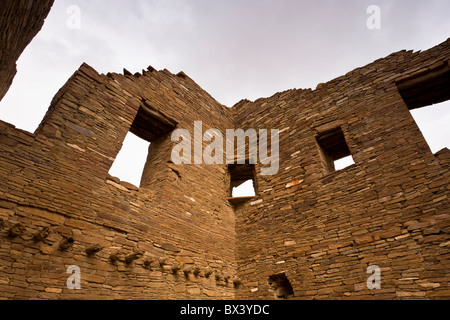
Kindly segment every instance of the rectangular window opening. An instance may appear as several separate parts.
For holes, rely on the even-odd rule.
[[[343,158],[335,161],[334,163],[335,169],[336,171],[344,169],[355,164],[355,163],[352,156],[350,155],[348,156]]]
[[[125,181],[138,187],[140,186],[142,174],[146,163],[150,144],[147,140],[142,139],[130,132],[129,131],[124,141],[122,147],[115,160],[109,172],[111,176],[119,178],[121,181]]]
[[[431,150],[434,154],[446,148],[450,150],[450,125],[449,127],[450,119],[450,100],[445,102],[417,109],[411,110],[411,113],[416,123],[423,135]]]
[[[341,128],[337,126],[337,128],[322,132],[316,137],[319,148],[320,155],[322,164],[328,174],[329,173],[343,169],[355,164],[349,148],[346,142],[344,134]]]
[[[255,176],[255,166],[248,164],[234,164],[228,166],[230,177],[230,181],[229,200],[234,204],[240,204],[245,202],[253,198],[257,195],[257,190]]]
[[[232,193],[232,197],[234,198],[245,197],[252,197],[256,196],[253,180],[248,180],[243,182],[240,185],[233,187]]]
[[[170,132],[174,130],[178,123],[176,120],[163,114],[157,109],[151,106],[146,100],[142,100],[139,109],[127,135],[124,140],[122,147],[115,160],[110,170],[109,174],[118,178],[123,181],[127,182],[140,187],[147,187],[151,185],[160,190],[161,186],[154,183],[155,179],[159,181],[165,181],[164,177],[159,177],[158,174],[164,171],[165,161],[157,161],[161,158],[169,157],[167,148],[164,144],[165,140],[170,140]]]
[[[397,82],[397,87],[402,98],[423,135],[429,147],[434,154],[444,149],[450,149],[450,143],[448,138],[450,135],[450,129],[448,125],[450,122],[450,61],[442,62],[432,69],[426,69],[421,73],[400,78]]]

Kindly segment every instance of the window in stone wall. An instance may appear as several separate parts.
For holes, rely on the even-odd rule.
[[[170,133],[174,130],[178,123],[177,121],[163,114],[157,109],[152,106],[148,101],[142,100],[141,105],[121,148],[109,172],[109,174],[122,180],[133,184],[140,187],[147,187],[147,185],[153,185],[160,190],[161,188],[155,184],[154,180],[165,181],[165,176],[160,176],[167,172],[165,167],[170,158],[170,151],[164,141],[170,141]]]
[[[230,188],[229,192],[230,200],[233,204],[237,204],[245,201],[252,197],[256,196],[257,192],[255,176],[255,169],[254,165],[248,164],[234,164],[228,166],[229,170],[230,178]]]
[[[335,167],[335,171],[344,169],[354,164],[356,164],[355,163],[352,156],[350,155],[346,157],[345,157],[334,162]]]
[[[433,153],[436,153],[445,148],[450,149],[450,125],[449,127],[450,119],[450,100],[445,102],[440,103],[429,106],[411,110],[411,113],[416,123],[423,135]]]
[[[436,153],[444,148],[450,148],[450,141],[448,138],[450,135],[450,128],[448,125],[450,121],[450,61],[437,63],[433,68],[425,69],[421,72],[408,76],[404,76],[397,80],[397,88],[405,103],[433,153]]]
[[[150,143],[147,141],[138,137],[129,131],[124,141],[122,147],[115,160],[109,172],[110,175],[118,178],[123,181],[129,182],[138,187],[140,186],[141,178],[147,158]]]
[[[248,180],[246,181],[240,185],[233,188],[232,193],[232,197],[236,198],[237,197],[252,197],[256,195],[255,192],[255,190],[253,180]]]
[[[340,126],[336,128],[322,132],[316,137],[320,153],[321,161],[327,173],[333,172],[337,170],[340,170],[355,164],[353,158],[346,142],[344,134]]]

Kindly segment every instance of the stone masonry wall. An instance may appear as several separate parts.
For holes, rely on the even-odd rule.
[[[229,110],[216,102],[185,75],[176,76],[166,71],[146,71],[144,75],[100,75],[87,65],[83,65],[57,94],[47,114],[35,134],[24,132],[2,121],[0,132],[1,167],[0,196],[0,215],[2,223],[0,249],[0,291],[3,298],[18,299],[30,298],[51,299],[82,298],[117,299],[234,298],[234,289],[231,279],[235,276],[234,214],[230,205],[222,195],[227,192],[226,166],[175,166],[170,163],[170,157],[161,160],[165,165],[164,179],[158,182],[158,189],[137,187],[110,176],[108,172],[137,113],[140,101],[144,99],[156,109],[180,120],[179,127],[190,128],[195,120],[203,120],[204,127],[227,128],[232,126]],[[80,266],[82,273],[82,290],[72,291],[66,288],[67,268],[72,265]],[[35,240],[33,236],[44,228],[51,230],[47,239]],[[74,241],[72,248],[61,250],[60,242],[71,237]],[[104,250],[89,256],[85,250],[93,245],[100,245]],[[23,229],[18,236],[10,236],[10,229],[19,223]],[[167,155],[154,149],[156,158]],[[126,262],[126,257],[139,259]]]
[[[450,242],[449,181],[450,150],[444,149],[433,155],[411,115],[410,109],[449,99],[450,39],[424,52],[401,51],[350,72],[313,90],[291,90],[253,102],[244,100],[229,109],[216,101],[183,72],[175,75],[166,70],[157,71],[150,67],[140,73],[100,74],[84,63],[55,96],[47,113],[35,133],[28,133],[0,120],[0,299],[273,299],[280,297],[299,299],[449,299]],[[280,169],[275,176],[262,176],[260,164],[255,167],[256,197],[229,200],[231,183],[236,183],[227,165],[174,165],[170,156],[175,143],[170,138],[174,129],[186,129],[193,138],[194,121],[202,121],[203,130],[218,129],[225,135],[227,128],[280,129]],[[41,26],[52,1],[38,8],[33,1],[7,1],[1,12],[1,30],[16,30],[2,34],[1,68],[0,98],[7,91],[14,73],[11,68],[26,45]],[[139,187],[109,175],[109,171],[129,131],[150,142],[149,154]],[[369,290],[366,285],[368,266],[381,267],[381,290]],[[70,290],[67,283],[69,266],[78,266],[81,272],[81,290]],[[332,160],[347,153],[353,156],[355,165],[334,172]],[[32,27],[14,29],[24,21]],[[250,175],[237,167],[234,172]],[[19,4],[22,11],[10,9]]]
[[[236,213],[238,272],[244,285],[237,292],[237,298],[263,299],[274,298],[275,294],[268,282],[270,276],[284,274],[293,286],[294,298],[303,299],[340,298],[389,299],[420,298],[432,299],[449,298],[450,234],[449,186],[450,176],[448,164],[449,150],[445,149],[433,156],[397,89],[396,81],[447,67],[446,81],[449,81],[450,40],[442,44],[425,52],[402,51],[358,69],[328,83],[319,85],[316,90],[290,90],[256,102],[243,101],[233,108],[237,121],[245,128],[280,130],[280,171],[273,177],[257,177],[258,197],[238,209]],[[316,137],[319,133],[340,126],[355,164],[340,171],[327,172],[322,162]],[[381,290],[369,290],[365,284],[369,276],[366,272],[370,264],[381,267]]]

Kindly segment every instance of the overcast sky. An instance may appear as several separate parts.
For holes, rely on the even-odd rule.
[[[424,50],[443,42],[450,36],[450,0],[395,0],[388,1],[362,0],[128,0],[56,0],[42,30],[27,48],[18,62],[18,73],[10,90],[0,104],[0,119],[11,123],[22,129],[34,132],[48,108],[51,100],[58,90],[82,63],[86,62],[101,73],[122,72],[123,67],[135,73],[151,65],[158,70],[166,68],[175,74],[182,70],[221,103],[230,107],[244,98],[252,100],[292,88],[315,88],[318,83],[326,82],[393,52],[405,49]],[[414,115],[433,152],[450,146],[450,101],[443,104],[417,110]],[[365,23],[370,15],[366,12],[369,5],[378,5],[381,10],[381,30],[370,30]],[[122,171],[121,178],[139,185],[140,173],[130,174]],[[139,147],[135,142],[130,142],[133,158],[145,158],[146,150],[136,157]]]

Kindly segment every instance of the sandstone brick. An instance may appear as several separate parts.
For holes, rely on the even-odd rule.
[[[66,219],[65,222],[64,222],[66,226],[79,229],[88,230],[92,229],[92,224],[80,220],[70,219]]]
[[[413,291],[415,292],[409,291],[400,291],[396,292],[397,297],[402,298],[421,298],[425,296],[426,296],[426,292],[420,291]]]
[[[81,275],[81,279],[88,282],[96,283],[100,284],[105,283],[105,277],[100,276],[87,273],[83,272]]]
[[[19,211],[18,210],[18,214],[23,215],[33,215],[39,218],[49,221],[53,223],[59,224],[63,223],[65,219],[64,216],[46,211],[41,209],[30,207],[21,207]]]
[[[174,286],[173,290],[174,290],[175,293],[181,293],[186,291],[186,286],[183,284],[178,285]]]
[[[201,292],[199,288],[188,288],[187,291],[190,295],[200,295]]]
[[[47,288],[46,287],[45,292],[50,293],[54,293],[58,294],[62,292],[62,289],[58,288]]]
[[[205,288],[203,289],[202,290],[202,291],[206,296],[211,297],[217,297],[221,295],[216,291],[214,290],[210,290]]]

